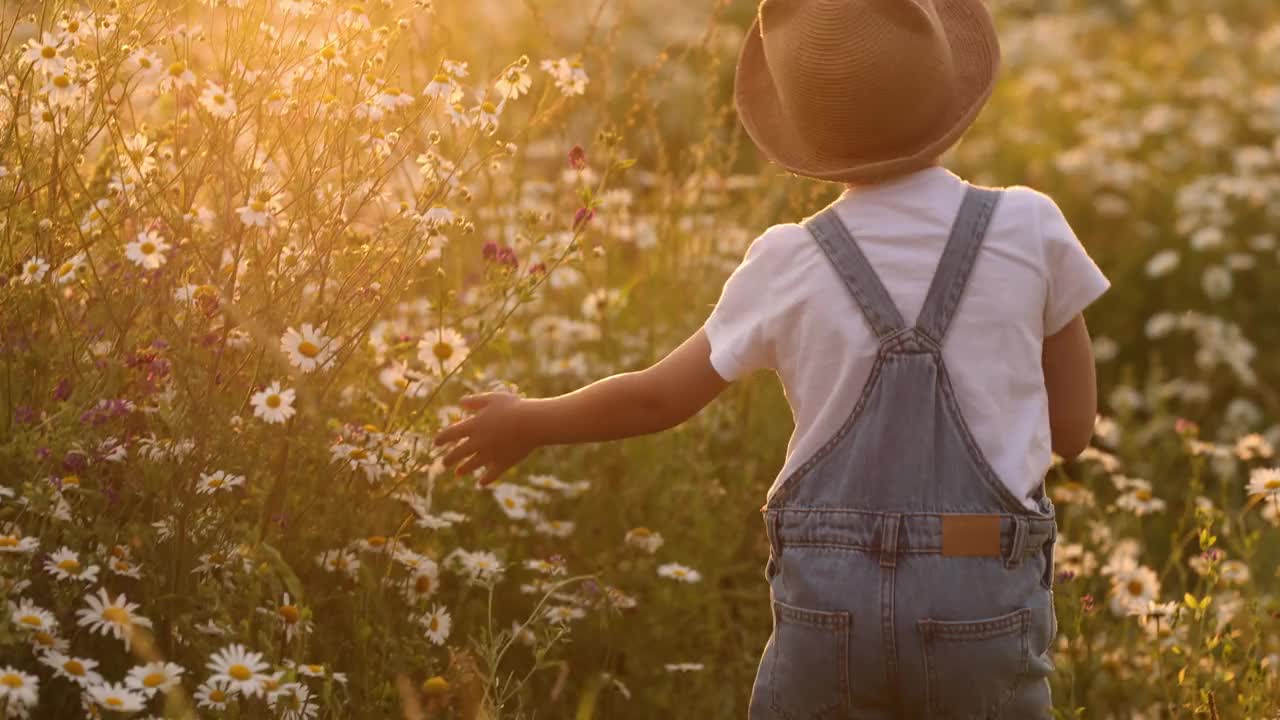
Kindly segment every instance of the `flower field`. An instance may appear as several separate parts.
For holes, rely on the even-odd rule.
[[[690,422],[668,432],[611,444],[544,448],[485,490],[444,467],[433,435],[463,414],[460,396],[499,387],[544,397],[656,361],[701,325],[751,240],[771,224],[799,219],[833,200],[841,188],[788,177],[763,162],[740,129],[730,100],[736,51],[754,10],[753,3],[597,0],[327,2],[323,0],[5,0],[0,12],[0,614],[0,713],[9,718],[742,718],[771,621],[763,569],[768,550],[758,508],[784,457],[791,416],[776,379],[764,373],[737,384]],[[946,164],[975,183],[1032,186],[1053,196],[1114,286],[1087,314],[1097,356],[1101,407],[1092,448],[1049,471],[1048,489],[1058,509],[1055,713],[1064,718],[1278,718],[1280,701],[1280,284],[1280,6],[1255,0],[1001,0],[993,3],[1004,51],[1004,73],[992,102]]]

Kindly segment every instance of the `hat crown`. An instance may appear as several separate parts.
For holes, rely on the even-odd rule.
[[[764,58],[776,85],[783,111],[803,134],[799,141],[814,147],[890,157],[924,138],[935,126],[937,119],[955,112],[955,68],[950,43],[933,0],[764,0],[758,11]]]

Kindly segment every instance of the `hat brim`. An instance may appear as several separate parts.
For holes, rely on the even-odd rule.
[[[863,182],[874,181],[926,167],[958,141],[975,119],[990,97],[1000,68],[1000,49],[992,18],[980,0],[934,0],[951,48],[961,50],[953,55],[956,81],[954,111],[938,122],[938,132],[918,146],[906,149],[882,149],[857,157],[823,153],[801,141],[801,132],[783,110],[781,100],[765,58],[758,14],[750,29],[740,52],[735,75],[735,104],[741,121],[748,134],[767,157],[790,172],[821,180],[844,182]]]

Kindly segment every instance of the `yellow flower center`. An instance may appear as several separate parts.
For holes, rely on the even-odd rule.
[[[144,686],[151,688],[157,687],[165,682],[167,678],[165,674],[157,672],[152,672],[144,677],[143,682]]]
[[[219,689],[212,689],[208,695],[209,699],[215,702],[223,702],[227,697],[225,692]]]
[[[397,388],[403,390],[407,388],[409,384],[408,379],[402,376],[397,378],[392,382]]]
[[[74,572],[80,569],[80,563],[75,558],[68,558],[57,563],[56,567],[66,572]]]
[[[33,262],[34,263],[29,263],[26,267],[26,272],[29,274],[34,274],[39,270],[39,265]]]
[[[495,106],[491,102],[485,101],[481,106],[482,111],[488,114],[495,114],[496,110]]]
[[[251,670],[242,664],[233,664],[227,671],[228,675],[239,681],[246,681],[253,677],[253,674]]]
[[[579,69],[583,67],[582,61],[576,59],[570,62],[570,67],[575,69]]]
[[[226,98],[223,94],[217,93],[212,96],[212,101],[220,105],[225,104]]]
[[[10,688],[21,688],[25,684],[21,676],[13,673],[8,673],[0,677],[0,683]]]
[[[437,616],[432,616],[428,625],[429,630],[433,632],[437,631],[439,627],[439,620]]]
[[[68,32],[73,34],[78,32],[80,25],[78,20],[74,20],[67,23],[66,29]]]
[[[34,638],[37,644],[47,647],[53,646],[56,642],[56,638],[51,633],[43,631],[39,631],[35,633]]]
[[[169,66],[168,71],[171,76],[177,77],[181,75],[186,71],[186,65],[182,62],[174,62]]]
[[[139,248],[142,254],[146,255],[150,255],[156,252],[156,245],[151,242],[147,241],[142,243]]]
[[[381,547],[385,545],[387,541],[386,536],[371,536],[367,538],[368,545],[375,547]]]
[[[435,357],[441,361],[446,361],[453,355],[454,349],[451,344],[443,341],[439,341],[434,345],[432,351]]]
[[[308,358],[313,358],[317,357],[320,351],[320,348],[312,342],[303,340],[298,346],[298,353]]]
[[[320,665],[311,664],[306,666],[309,671],[315,673],[323,673],[324,667]]]
[[[1131,595],[1140,596],[1143,594],[1144,586],[1140,581],[1132,580],[1127,585],[1127,590]]]
[[[416,592],[421,593],[426,593],[432,590],[433,584],[431,577],[428,575],[421,575],[416,578],[414,587]]]
[[[297,623],[300,618],[300,611],[295,605],[284,605],[279,608],[278,613],[284,621],[290,624]]]
[[[80,478],[76,475],[67,475],[69,476],[64,476],[61,480],[62,485],[67,486],[75,486],[77,487],[81,485]]]
[[[114,624],[128,624],[130,621],[130,614],[125,608],[113,606],[105,608],[102,612],[102,618]]]
[[[223,478],[212,478],[207,481],[208,486],[212,488],[218,488],[222,486],[224,482]]]
[[[275,394],[271,394],[266,398],[265,403],[269,408],[275,409],[280,407],[282,403],[280,396]]]
[[[326,60],[330,61],[334,59],[337,54],[335,49],[331,46],[326,46],[321,52],[321,56]]]
[[[62,665],[62,669],[72,676],[82,676],[85,674],[86,670],[82,663],[75,659],[69,659]]]
[[[446,693],[450,687],[446,679],[440,676],[434,676],[423,682],[423,691],[429,695],[440,695]]]
[[[44,46],[41,51],[42,57],[46,59],[51,59],[57,56],[57,51],[55,47],[49,46]]]
[[[40,616],[32,614],[21,616],[20,622],[25,625],[32,627],[43,627],[44,625],[43,619]]]
[[[18,545],[19,541],[17,537],[12,535],[8,535],[4,536],[0,536],[0,547],[14,547]]]
[[[121,707],[124,703],[122,699],[116,696],[110,696],[105,699],[105,704],[114,707]]]
[[[65,75],[59,75],[53,78],[53,82],[54,86],[60,89],[67,89],[70,85],[70,79]]]
[[[58,276],[61,277],[65,276],[70,273],[74,270],[74,264],[70,262],[66,262],[60,266],[57,272]]]
[[[504,499],[504,504],[507,508],[514,509],[518,504],[513,498],[509,497]]]
[[[636,537],[641,538],[645,538],[649,537],[653,533],[646,527],[638,527],[632,530],[632,534]]]
[[[113,567],[118,571],[128,571],[131,567],[130,562],[123,560],[117,560],[113,563]]]
[[[152,67],[152,63],[148,57],[144,56],[139,59],[139,64],[140,68],[145,69],[149,69]]]
[[[1268,480],[1264,484],[1264,488],[1268,490],[1273,490],[1280,489],[1280,478],[1273,478]]]
[[[438,83],[448,83],[448,78],[445,73],[439,73],[433,78],[433,82]]]
[[[1151,490],[1142,489],[1138,489],[1134,494],[1137,499],[1141,501],[1150,501],[1153,496]]]

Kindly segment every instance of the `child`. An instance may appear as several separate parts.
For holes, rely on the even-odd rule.
[[[764,0],[739,58],[734,99],[747,132],[768,157],[795,174],[847,184],[842,196],[802,224],[774,225],[754,241],[702,329],[648,370],[613,376],[561,397],[531,400],[494,392],[464,399],[474,415],[442,431],[436,442],[462,441],[444,459],[464,473],[483,467],[486,484],[541,445],[604,441],[660,431],[690,418],[737,378],[762,367],[777,370],[796,424],[781,471],[762,508],[771,549],[766,569],[775,621],[751,695],[749,718],[1050,718],[1050,650],[1057,631],[1052,596],[1055,511],[1042,486],[1052,451],[1070,459],[1088,445],[1097,408],[1093,358],[1081,311],[1109,287],[1050,198],[1027,188],[988,189],[972,186],[937,164],[937,158],[958,140],[990,95],[1001,57],[992,21],[981,0]]]

